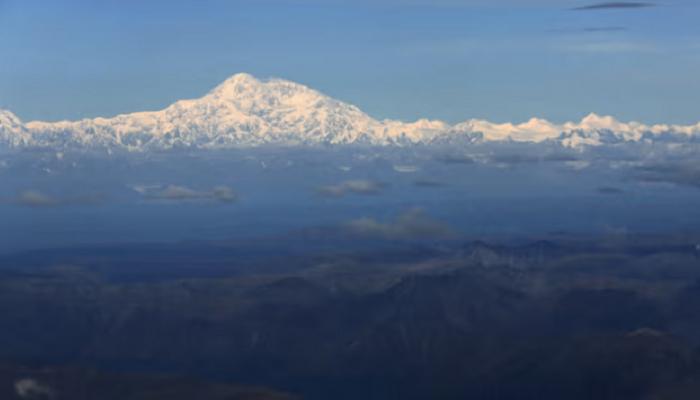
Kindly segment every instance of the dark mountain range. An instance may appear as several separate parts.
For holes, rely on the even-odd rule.
[[[249,399],[285,398],[270,392],[246,389],[239,385],[272,388],[308,399],[427,399],[639,399],[686,398],[700,377],[700,356],[696,348],[700,319],[696,311],[700,273],[697,254],[690,251],[692,239],[665,238],[665,245],[636,238],[613,247],[592,239],[535,241],[518,244],[476,242],[416,250],[415,243],[394,243],[394,252],[403,248],[413,256],[387,257],[383,246],[355,258],[343,253],[340,247],[322,254],[297,255],[293,260],[270,255],[265,248],[239,259],[237,246],[205,243],[182,246],[100,247],[78,251],[56,250],[3,257],[0,273],[0,311],[4,317],[0,332],[0,357],[7,365],[0,376],[6,387],[39,385],[24,398],[62,398],[49,393],[82,393],[70,399],[89,398],[95,387],[107,387],[113,398],[140,399],[135,393],[152,393],[152,398],[200,398],[194,392],[207,393],[205,398]],[[118,249],[139,255],[140,263],[130,263]],[[158,268],[159,279],[154,280],[148,268],[173,265],[174,269]]]

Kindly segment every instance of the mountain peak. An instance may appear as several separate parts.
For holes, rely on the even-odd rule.
[[[378,121],[354,106],[334,99],[305,85],[281,79],[259,79],[248,73],[239,73],[228,78],[201,98],[179,101],[163,110],[120,115],[113,118],[100,118],[52,123],[30,122],[25,124],[11,112],[0,109],[0,144],[9,143],[13,148],[25,145],[48,147],[83,147],[117,146],[133,151],[181,147],[212,148],[246,147],[270,144],[292,146],[306,144],[367,144],[378,145],[443,142],[441,138],[461,140],[461,136],[480,137],[485,141],[512,141],[537,143],[549,140],[558,140],[564,132],[584,131],[589,137],[569,136],[561,141],[562,146],[576,147],[602,144],[599,130],[608,130],[616,133],[623,141],[640,140],[647,131],[659,134],[673,132],[700,136],[700,124],[692,126],[648,126],[634,122],[622,123],[613,118],[592,113],[579,122],[571,122],[560,125],[536,117],[520,124],[498,123],[473,119],[454,126],[444,122],[424,119],[411,123],[392,120]]]
[[[0,110],[0,128],[4,126],[17,126],[21,125],[21,120],[13,113],[7,110],[1,109]]]
[[[619,132],[630,132],[635,130],[630,124],[621,122],[611,116],[602,116],[595,113],[591,113],[582,119],[579,125],[579,129],[590,130],[609,130]],[[648,126],[643,128],[648,129]]]
[[[254,85],[259,84],[262,82],[254,76],[250,74],[246,73],[238,73],[231,76],[224,81],[221,85]]]
[[[311,105],[328,100],[328,97],[304,85],[283,79],[271,79],[261,80],[248,73],[239,73],[230,77],[210,91],[202,100],[207,101],[215,101],[236,104],[244,109],[255,108],[261,106],[265,108],[269,107]]]
[[[239,96],[243,93],[255,90],[260,87],[263,83],[252,75],[245,73],[239,73],[230,77],[214,88],[209,94],[212,95],[217,95],[221,97],[227,97],[229,98]]]
[[[581,120],[582,124],[597,125],[612,125],[618,122],[614,117],[610,116],[602,116],[598,114],[594,113],[590,113]]]

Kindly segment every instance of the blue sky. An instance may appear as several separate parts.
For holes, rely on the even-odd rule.
[[[581,0],[357,0],[137,1],[133,0],[71,1],[0,0],[0,108],[10,109],[25,120],[40,119],[51,120],[113,115],[119,113],[162,108],[176,99],[198,97],[233,73],[248,72],[260,77],[275,76],[297,81],[356,105],[377,118],[436,118],[454,122],[472,118],[485,118],[497,121],[522,121],[534,115],[560,121],[580,118],[591,111],[644,122],[690,123],[700,121],[700,7],[695,0],[657,0],[653,6],[575,10],[598,2]]]

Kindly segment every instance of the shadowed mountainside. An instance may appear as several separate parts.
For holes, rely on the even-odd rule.
[[[2,258],[0,274],[0,311],[2,315],[0,358],[16,365],[70,366],[67,371],[97,370],[85,385],[111,378],[142,394],[173,379],[181,397],[168,397],[167,390],[151,398],[187,398],[193,389],[212,390],[210,399],[231,390],[226,382],[267,387],[313,399],[459,398],[492,399],[660,399],[670,393],[682,400],[700,378],[699,343],[700,315],[693,311],[700,274],[698,253],[692,238],[637,238],[613,245],[592,239],[534,241],[524,244],[456,243],[422,247],[408,242],[394,244],[393,257],[386,247],[350,254],[337,250],[285,259],[269,256],[266,248],[237,262],[235,244],[208,244],[140,249],[138,263],[130,264],[113,248],[93,248],[18,254]],[[170,274],[159,268],[160,279],[153,280],[148,268],[176,261],[188,252],[209,256],[189,259]],[[133,381],[114,372],[185,375],[187,379],[140,377]],[[62,390],[75,388],[67,377]],[[70,375],[63,366],[49,369]],[[191,383],[201,379],[222,384]]]

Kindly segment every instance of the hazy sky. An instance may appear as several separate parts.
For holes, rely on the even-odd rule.
[[[690,123],[700,121],[700,2],[693,0],[660,0],[649,2],[602,2],[579,0],[358,0],[136,1],[67,1],[0,0],[0,107],[12,110],[23,119],[69,119],[161,108],[177,99],[197,97],[236,72],[248,72],[260,77],[274,76],[299,81],[361,108],[377,118],[414,119],[419,117],[438,118],[453,122],[471,118],[520,121],[536,115],[559,121],[580,118],[591,111],[646,122]]]

